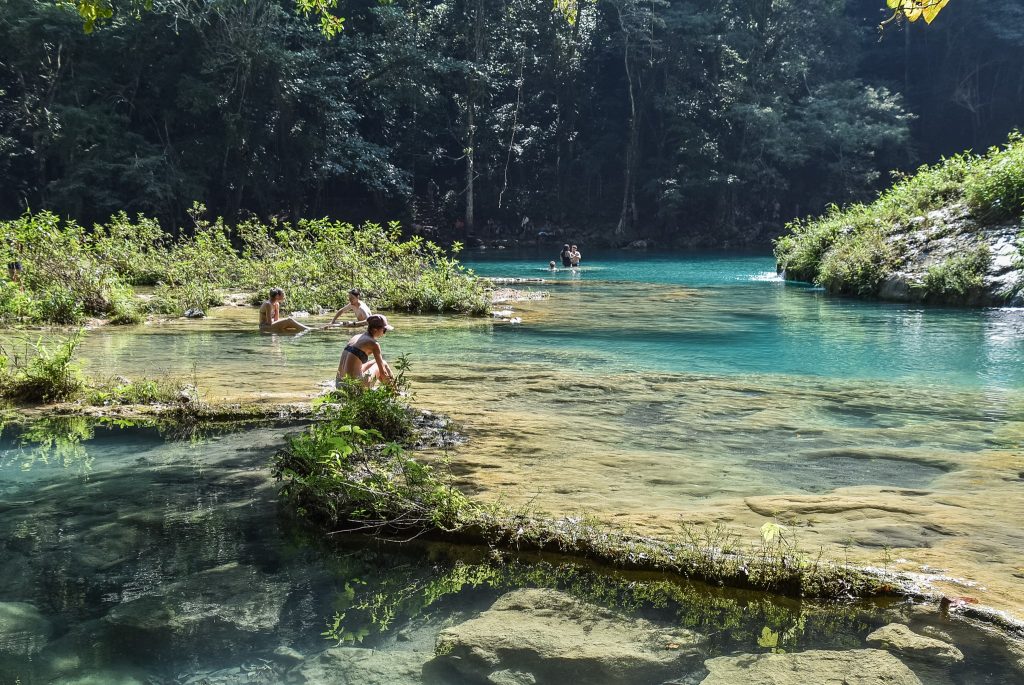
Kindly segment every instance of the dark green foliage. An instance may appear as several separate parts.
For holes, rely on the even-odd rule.
[[[904,102],[884,79],[857,71],[860,52],[875,48],[875,37],[859,31],[844,2],[677,2],[626,0],[561,4],[578,21],[569,24],[546,3],[529,1],[405,5],[362,0],[344,6],[350,29],[328,41],[286,0],[182,3],[158,0],[138,20],[118,14],[87,37],[75,12],[42,0],[7,0],[0,44],[0,214],[44,207],[90,222],[122,210],[159,217],[167,228],[187,225],[187,208],[196,198],[233,223],[248,217],[338,216],[355,221],[390,216],[450,229],[459,217],[475,235],[532,237],[549,224],[644,235],[713,232],[712,240],[745,239],[802,212],[866,196],[885,170],[909,161],[908,120]]]

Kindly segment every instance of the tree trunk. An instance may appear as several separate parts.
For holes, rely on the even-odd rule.
[[[465,195],[465,225],[467,234],[472,231],[474,224],[474,156],[475,134],[474,107],[470,97],[467,103],[467,148],[465,154],[466,184]]]
[[[478,78],[476,74],[470,77],[467,99],[467,148],[465,152],[466,164],[466,187],[465,226],[467,234],[473,230],[475,218],[475,126],[475,108],[479,87]],[[474,23],[474,31],[473,60],[475,70],[479,69],[483,48],[483,27],[484,13],[483,0],[476,0]]]
[[[618,225],[615,230],[615,236],[620,237],[632,231],[637,219],[637,213],[634,188],[635,184],[635,167],[639,141],[638,120],[633,70],[630,61],[630,47],[629,34],[622,13],[621,7],[617,7],[619,21],[623,36],[623,48],[624,66],[627,79],[630,108],[629,126],[625,156],[624,181],[622,203]]]

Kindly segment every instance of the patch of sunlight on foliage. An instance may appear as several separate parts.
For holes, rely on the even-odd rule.
[[[894,185],[869,204],[855,204],[845,207],[832,206],[820,217],[795,220],[787,225],[787,234],[775,240],[774,252],[780,269],[791,279],[816,283],[838,293],[868,296],[875,294],[879,285],[902,264],[902,246],[894,234],[907,228],[912,218],[959,203],[966,205],[974,219],[981,224],[1024,217],[1024,136],[1014,131],[1004,146],[990,148],[985,155],[975,155],[967,152],[944,159],[939,164],[922,166],[913,175],[899,175]],[[935,287],[958,289],[968,282],[940,284],[948,269],[931,280]],[[975,254],[973,260],[957,261],[954,270],[980,263]]]
[[[142,322],[146,313],[180,316],[190,309],[204,310],[222,303],[225,291],[248,291],[263,300],[272,286],[285,288],[291,308],[319,312],[344,306],[349,288],[360,288],[375,309],[486,314],[488,302],[483,283],[438,246],[417,236],[404,241],[397,223],[356,225],[324,219],[286,223],[249,221],[234,227],[203,219],[204,208],[197,204],[192,211],[194,227],[179,239],[171,240],[154,220],[141,216],[133,220],[122,212],[90,230],[48,212],[25,215],[16,220],[0,222],[0,229],[9,239],[0,244],[0,258],[6,262],[20,261],[24,266],[18,283],[0,279],[0,323],[15,324],[53,323],[65,325],[81,324],[88,317],[103,317],[112,323],[127,324]],[[137,297],[132,286],[156,286],[147,300]],[[455,243],[450,252],[456,255],[461,246]]]
[[[949,297],[962,298],[984,285],[984,279],[991,262],[991,252],[987,244],[980,244],[970,251],[952,256],[929,268],[920,287],[924,289],[928,297]]]
[[[931,24],[943,8],[948,4],[949,0],[886,0],[887,7],[894,10],[894,17],[901,17],[911,22],[923,18],[927,24]]]

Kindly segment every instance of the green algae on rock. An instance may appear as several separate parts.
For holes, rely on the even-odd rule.
[[[444,464],[428,464],[409,455],[396,443],[383,443],[374,428],[363,429],[343,420],[329,418],[291,439],[275,458],[274,476],[282,482],[281,498],[298,516],[334,530],[368,530],[382,534],[429,535],[512,550],[550,550],[588,558],[619,567],[670,572],[738,587],[768,590],[796,596],[845,597],[893,592],[895,588],[886,579],[801,550],[782,525],[763,530],[758,545],[742,545],[736,534],[723,528],[685,528],[676,539],[668,540],[640,536],[589,516],[546,517],[526,509],[513,510],[503,506],[475,501],[459,490]]]

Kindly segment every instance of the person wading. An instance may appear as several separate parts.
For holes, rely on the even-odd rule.
[[[346,326],[350,326],[357,325],[364,322],[372,315],[369,306],[360,299],[362,292],[358,289],[353,289],[348,292],[349,298],[349,303],[337,311],[333,319],[329,325],[337,325],[338,319],[344,312],[353,312],[356,320],[343,322],[339,325]]]

